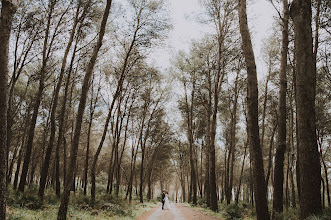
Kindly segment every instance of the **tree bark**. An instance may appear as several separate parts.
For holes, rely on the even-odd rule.
[[[245,145],[244,156],[242,164],[240,176],[239,181],[238,188],[235,200],[236,202],[237,205],[239,201],[239,197],[241,188],[241,184],[244,171],[245,160],[246,156],[247,148],[247,142]]]
[[[297,117],[298,137],[300,144],[298,150],[298,154],[300,178],[300,216],[302,220],[313,214],[318,214],[322,212],[321,195],[321,172],[320,161],[317,143],[316,130],[315,105],[316,85],[316,73],[314,70],[312,32],[311,25],[312,13],[310,0],[294,0],[291,5],[291,16],[293,20],[295,37],[294,39],[295,47],[296,69],[296,92],[297,100],[296,104],[297,108]]]
[[[101,88],[100,83],[98,89],[95,99],[93,101],[93,79],[92,81],[92,91],[90,105],[90,116],[89,120],[87,138],[87,142],[85,158],[84,176],[83,185],[84,191],[84,195],[88,194],[87,193],[88,177],[89,156],[90,150],[90,141],[91,133],[93,118],[96,106],[96,105],[98,101],[99,92]]]
[[[248,122],[247,126],[249,127],[249,145],[253,171],[254,193],[256,204],[256,212],[258,220],[266,220],[270,219],[266,194],[266,190],[264,170],[262,152],[260,145],[259,133],[258,120],[258,98],[257,75],[254,54],[247,22],[246,4],[246,0],[239,0],[238,10],[239,18],[240,31],[242,39],[243,44],[243,50],[245,58],[247,71],[247,94],[248,116]]]
[[[184,82],[185,94],[185,101],[187,121],[187,136],[189,143],[189,150],[191,178],[191,182],[190,189],[191,193],[189,195],[189,201],[191,201],[191,196],[192,194],[193,204],[196,205],[197,203],[197,191],[196,174],[193,157],[193,147],[194,143],[193,126],[193,115],[195,87],[195,73],[193,73],[191,77],[192,77],[192,82],[191,101],[191,105],[189,106],[188,100],[188,96],[187,91],[186,82]]]
[[[112,2],[112,0],[107,0],[106,6],[101,23],[99,35],[96,47],[93,49],[93,53],[87,67],[85,76],[83,82],[78,111],[76,118],[76,125],[74,133],[74,137],[73,142],[71,147],[70,158],[70,164],[66,179],[66,182],[57,218],[59,220],[65,220],[66,218],[71,186],[74,180],[73,178],[76,170],[77,156],[78,149],[81,130],[82,120],[86,103],[89,84],[91,78],[98,54],[100,48],[101,48],[103,37],[105,33],[106,26]]]
[[[6,219],[6,206],[7,168],[7,159],[8,155],[7,142],[7,108],[8,102],[7,98],[8,92],[8,65],[9,43],[11,31],[12,23],[14,15],[20,1],[12,1],[2,0],[2,5],[0,19],[0,40],[1,38],[0,47],[0,164],[0,219]]]
[[[286,147],[286,103],[287,81],[286,75],[287,65],[288,39],[288,20],[289,16],[288,9],[288,0],[283,0],[283,14],[282,21],[283,19],[282,34],[282,44],[281,55],[280,78],[279,103],[278,106],[278,136],[276,152],[275,158],[274,177],[274,192],[273,209],[273,213],[282,213],[283,209],[283,194],[284,172],[284,162]]]

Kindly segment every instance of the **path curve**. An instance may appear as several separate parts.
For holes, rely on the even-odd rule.
[[[172,203],[170,204],[171,208],[170,210],[162,210],[161,205],[159,205],[149,211],[144,213],[135,220],[193,220],[191,219],[198,220],[217,220],[221,219],[214,216],[208,215],[204,213],[189,207],[189,205],[181,203]]]

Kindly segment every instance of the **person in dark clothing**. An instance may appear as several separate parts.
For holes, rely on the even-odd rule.
[[[163,189],[162,194],[162,211],[164,209],[165,197],[165,189]]]

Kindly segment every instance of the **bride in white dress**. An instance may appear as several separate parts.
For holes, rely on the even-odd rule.
[[[164,208],[165,210],[169,210],[170,209],[170,205],[168,197],[168,192],[166,192],[165,197]]]

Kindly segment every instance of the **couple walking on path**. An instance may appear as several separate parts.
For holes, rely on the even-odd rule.
[[[162,195],[162,210],[168,210],[170,209],[170,205],[168,197],[168,192],[164,189],[163,188]]]

